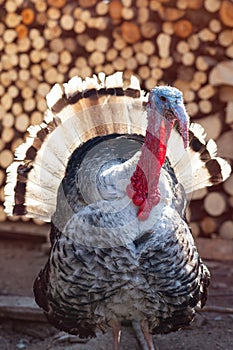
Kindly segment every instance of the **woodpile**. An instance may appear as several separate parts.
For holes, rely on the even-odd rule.
[[[5,170],[12,160],[14,151],[24,138],[27,127],[31,124],[37,124],[41,122],[46,108],[45,97],[51,86],[56,82],[63,83],[77,74],[83,78],[101,71],[110,74],[117,70],[123,70],[126,80],[132,74],[138,76],[143,87],[148,90],[159,84],[172,84],[183,91],[187,109],[192,121],[197,121],[207,129],[207,137],[216,139],[219,149],[219,155],[225,157],[232,163],[233,157],[233,2],[229,0],[118,0],[107,1],[87,0],[52,0],[46,1],[0,0],[0,48],[1,52],[0,69],[0,190],[0,202],[4,202],[3,189],[5,181]],[[222,185],[194,194],[190,206],[191,226],[195,236],[212,237],[219,236],[233,240],[233,175]],[[0,208],[0,221],[7,220],[1,203]]]

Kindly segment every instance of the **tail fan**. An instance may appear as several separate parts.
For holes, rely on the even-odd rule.
[[[138,79],[132,75],[130,84],[125,86],[121,71],[107,77],[102,73],[97,77],[82,79],[74,76],[68,83],[62,85],[56,84],[47,95],[48,110],[45,114],[43,123],[38,126],[31,126],[28,130],[29,134],[25,143],[18,147],[15,153],[15,160],[8,168],[7,183],[5,187],[5,210],[8,215],[25,215],[29,217],[49,221],[56,209],[57,191],[64,176],[69,159],[74,151],[83,144],[96,137],[113,134],[126,135],[132,134],[145,136],[147,122],[145,108],[148,96],[140,87]],[[196,124],[190,124],[190,147],[185,151],[179,132],[174,128],[168,144],[167,156],[175,172],[178,179],[185,189],[186,193],[190,193],[194,190],[224,181],[230,175],[230,167],[227,162],[220,158],[216,157],[216,146],[214,141],[205,142],[205,136],[202,127]]]
[[[87,78],[83,81],[78,77],[74,77],[66,84],[61,85],[56,84],[47,95],[47,101],[48,109],[41,125],[28,127],[29,136],[24,144],[18,147],[15,154],[15,161],[8,169],[7,183],[5,187],[5,210],[8,215],[23,215],[49,222],[56,208],[56,201],[57,191],[65,172],[68,161],[74,150],[87,141],[95,137],[114,133],[121,134],[144,134],[147,126],[144,103],[148,100],[141,89],[137,79],[133,76],[129,85],[125,87],[122,77],[122,73],[118,72],[111,76],[106,77],[101,73],[99,77]]]
[[[178,131],[174,128],[172,136],[169,141],[167,155],[179,181],[183,186],[187,194],[191,194],[192,192],[202,188],[218,184],[226,180],[229,176],[231,172],[231,167],[225,160],[217,156],[217,145],[212,139],[207,142],[206,139],[206,133],[202,126],[196,123],[191,123],[189,131],[189,146],[186,153],[182,141]]]

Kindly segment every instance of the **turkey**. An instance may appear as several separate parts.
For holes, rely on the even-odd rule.
[[[126,320],[131,322],[143,333],[146,346],[150,350],[154,349],[152,334],[175,331],[188,325],[194,317],[197,308],[205,305],[210,275],[198,254],[185,215],[192,191],[224,181],[230,175],[230,167],[226,161],[216,156],[216,144],[211,140],[206,144],[204,131],[200,125],[190,124],[181,93],[178,89],[168,86],[159,86],[146,93],[141,90],[138,79],[133,76],[128,84],[123,80],[122,73],[118,72],[110,76],[102,74],[83,80],[76,76],[66,84],[54,86],[47,96],[48,109],[40,126],[30,126],[27,141],[17,149],[14,163],[9,167],[5,195],[5,209],[8,215],[23,215],[51,222],[51,248],[48,261],[35,280],[34,291],[36,302],[44,311],[49,321],[59,329],[86,339],[93,338],[111,326],[113,333],[114,350],[119,349],[121,325]]]

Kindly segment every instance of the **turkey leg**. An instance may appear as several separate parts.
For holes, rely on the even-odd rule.
[[[152,335],[149,332],[148,327],[144,324],[134,321],[132,324],[134,331],[139,342],[142,350],[158,350],[158,348],[154,346]]]

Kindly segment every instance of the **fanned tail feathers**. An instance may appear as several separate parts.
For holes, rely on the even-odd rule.
[[[121,73],[119,72],[107,77],[101,72],[98,77],[82,79],[74,76],[67,84],[60,85],[56,84],[47,95],[48,110],[45,114],[43,123],[38,126],[32,126],[28,129],[29,135],[25,143],[18,147],[15,153],[15,161],[8,169],[7,183],[5,189],[5,210],[8,215],[24,215],[49,222],[56,208],[57,191],[65,172],[68,161],[72,153],[82,144],[95,137],[113,134],[130,134],[145,135],[147,123],[145,108],[148,96],[141,89],[138,79],[132,76],[130,84],[125,86]],[[168,145],[167,156],[175,172],[178,179],[183,185],[187,194],[197,189],[224,181],[229,175],[231,170],[227,162],[220,158],[216,157],[216,144],[212,140],[206,143],[203,128],[195,123],[190,125],[190,147],[185,151],[179,132],[173,129]]]

